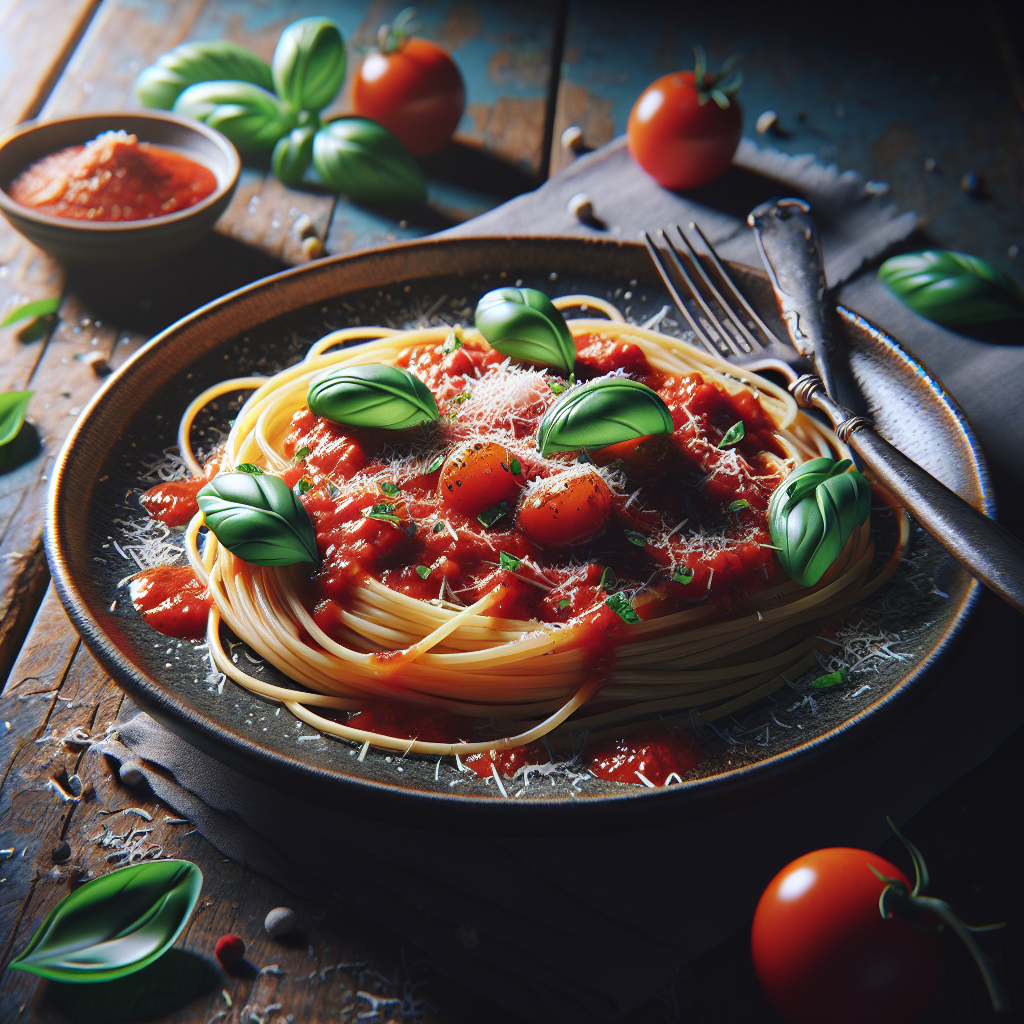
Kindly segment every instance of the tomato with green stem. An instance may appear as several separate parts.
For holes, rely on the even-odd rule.
[[[722,175],[730,165],[742,133],[742,113],[735,96],[743,78],[737,67],[739,54],[729,58],[718,72],[708,72],[704,50],[697,45],[695,71],[669,73],[648,86],[634,105],[627,123],[628,150],[642,168],[664,187],[671,189],[692,189],[707,185]]]

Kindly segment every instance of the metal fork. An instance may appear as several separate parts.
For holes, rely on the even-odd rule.
[[[817,407],[826,414],[840,438],[852,448],[867,469],[968,572],[1018,610],[1024,612],[1024,544],[937,480],[879,435],[870,419],[854,414],[836,401],[836,386],[828,360],[815,357],[815,366],[791,344],[780,340],[738,289],[708,239],[696,224],[688,225],[705,246],[707,267],[682,228],[676,227],[682,248],[662,229],[657,234],[667,247],[663,251],[645,231],[644,241],[663,282],[700,344],[714,355],[753,372],[771,368],[783,374],[800,405]],[[826,332],[827,299],[819,289],[816,304],[799,303],[802,317],[789,324],[791,332],[803,328],[818,336]],[[806,278],[812,269],[823,277],[816,233],[808,216],[802,224],[817,251],[817,269],[808,264],[794,268],[768,267],[778,298],[791,298],[780,294],[779,269],[792,269]],[[690,312],[684,294],[699,307],[696,315]],[[769,209],[765,203],[751,217]]]

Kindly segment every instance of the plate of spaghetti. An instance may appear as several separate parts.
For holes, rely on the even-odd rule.
[[[795,403],[780,380],[739,369],[690,343],[636,244],[527,238],[426,241],[315,263],[227,295],[170,328],[113,376],[79,421],[55,469],[46,546],[59,593],[88,646],[140,707],[205,751],[280,788],[379,815],[501,830],[570,830],[702,812],[792,784],[869,742],[924,697],[976,600],[977,586],[912,523],[891,496],[857,474],[840,439]],[[938,382],[897,344],[855,314],[840,310],[853,371],[883,431],[982,509],[989,506],[985,469],[966,420]],[[757,272],[734,267],[751,299],[767,309],[768,284]]]

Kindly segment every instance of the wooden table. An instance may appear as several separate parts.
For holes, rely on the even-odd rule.
[[[71,274],[0,224],[0,314],[25,300],[62,295],[59,315],[36,332],[0,329],[0,390],[34,389],[29,415],[40,450],[0,477],[0,727],[0,962],[5,964],[78,875],[105,871],[107,853],[96,841],[113,810],[135,805],[153,817],[151,841],[200,865],[206,879],[198,911],[160,975],[118,997],[125,1019],[243,1022],[412,1019],[417,994],[431,1004],[426,1019],[447,1022],[505,1019],[438,978],[423,982],[416,951],[363,923],[328,915],[222,856],[172,813],[93,766],[94,802],[65,805],[47,787],[48,780],[83,764],[82,746],[61,740],[77,729],[95,738],[132,708],[83,647],[50,587],[41,538],[49,469],[74,420],[102,380],[87,357],[98,351],[114,370],[156,331],[216,295],[305,258],[292,224],[307,215],[328,253],[349,251],[421,234],[466,219],[531,186],[574,156],[559,146],[562,129],[577,123],[590,147],[621,133],[634,96],[657,74],[689,65],[691,42],[702,40],[716,62],[737,48],[748,52],[743,100],[748,127],[763,109],[775,109],[786,132],[767,141],[791,152],[811,151],[888,185],[900,206],[917,208],[938,243],[995,259],[1021,278],[1021,262],[1007,259],[1024,234],[1013,159],[1024,139],[1020,66],[1009,44],[1017,25],[1012,5],[988,5],[990,19],[927,31],[926,50],[894,58],[918,32],[910,7],[887,35],[858,22],[841,35],[776,14],[770,27],[709,8],[691,17],[592,2],[432,3],[419,4],[424,32],[450,47],[466,78],[469,105],[453,146],[427,163],[431,212],[421,223],[395,223],[333,196],[290,189],[249,167],[216,235],[188,260],[171,268],[162,288],[125,295],[101,275]],[[376,27],[402,4],[360,0],[174,0],[0,0],[0,130],[31,117],[138,107],[130,91],[137,72],[183,40],[227,36],[269,58],[280,29],[300,16],[325,13],[338,21],[351,47],[371,43]],[[931,859],[936,886],[968,920],[1009,919],[1018,927],[989,941],[1018,1008],[1021,950],[1021,733],[916,816],[907,828]],[[742,933],[685,968],[675,984],[630,1020],[778,1021],[758,990]],[[112,1007],[43,983],[12,971],[0,977],[0,1021],[112,1020]],[[941,986],[924,1019],[962,1022],[989,1020],[983,989],[965,957],[951,949]],[[252,964],[282,971],[220,976],[209,961],[216,938],[230,930],[246,939]],[[304,938],[298,946],[273,943],[260,926],[267,908],[282,904],[296,907]],[[967,198],[955,184],[968,169],[986,175],[987,198]],[[70,863],[55,866],[50,850],[65,838],[74,850]],[[947,57],[954,50],[972,53],[969,67]],[[374,1003],[359,992],[411,1000]],[[182,1006],[185,984],[197,985],[194,999]],[[347,109],[347,85],[334,109]]]

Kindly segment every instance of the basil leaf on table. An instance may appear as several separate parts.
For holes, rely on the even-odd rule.
[[[197,500],[206,525],[229,551],[247,563],[264,566],[279,566],[318,561],[315,536],[311,520],[298,496],[279,477],[241,472],[221,473],[198,492]]]
[[[1024,319],[1024,295],[1018,285],[994,265],[980,258],[946,250],[929,250],[892,257],[883,263],[877,275],[893,294],[921,316],[948,327],[964,327]]]
[[[421,203],[426,200],[426,185],[421,170],[406,149],[390,131],[373,121],[359,117],[345,117],[328,123],[316,133],[313,150],[313,165],[322,182],[331,189],[346,195],[356,202],[372,204],[398,204]]]
[[[310,382],[307,398],[308,407],[313,414],[347,426],[400,430],[439,420],[440,414],[434,396],[421,380],[404,368],[382,363],[333,369],[319,375]]]
[[[320,111],[333,101],[345,77],[346,65],[346,52],[343,38],[336,24],[326,17],[307,17],[294,22],[282,32],[273,56],[272,69],[274,88],[279,98],[297,110]]]
[[[858,471],[849,472],[850,460],[837,461],[824,457],[811,460],[794,470],[772,495],[767,514],[771,537],[783,569],[792,579],[806,587],[814,586],[838,557],[855,529],[864,523],[870,513],[870,485]]]
[[[190,86],[181,93],[173,107],[174,112],[195,118],[222,132],[239,150],[251,152],[270,149],[297,124],[297,115],[278,100],[274,94],[253,84],[239,81],[209,81]]]
[[[248,50],[227,39],[185,43],[165,54],[140,74],[135,85],[135,95],[145,107],[170,110],[182,92],[190,86],[201,82],[222,81],[247,82],[272,91],[274,84],[270,66]]]
[[[280,138],[273,150],[271,164],[274,175],[285,185],[294,186],[299,184],[312,161],[314,138],[317,128],[314,124],[292,129],[287,135]]]
[[[488,292],[480,299],[476,308],[474,321],[477,328],[492,347],[501,353],[526,362],[550,366],[567,376],[571,373],[576,357],[576,346],[562,314],[542,291],[530,288],[505,287]]]
[[[10,311],[0,322],[0,327],[10,326],[25,319],[34,319],[55,314],[59,309],[61,302],[61,296],[55,296],[24,303]]]
[[[674,428],[670,411],[658,394],[642,383],[627,378],[613,377],[598,379],[564,392],[545,414],[538,429],[537,446],[542,455],[579,450],[583,448],[595,449],[638,438],[661,433],[671,434]]]
[[[5,446],[16,438],[23,424],[28,403],[34,392],[30,391],[13,391],[0,394],[0,447]]]
[[[189,861],[165,860],[127,866],[88,882],[70,893],[55,906],[24,949],[11,963],[10,967],[57,981],[88,983],[108,981],[136,972],[154,962],[173,945],[186,924],[198,898],[203,880],[201,870]]]

